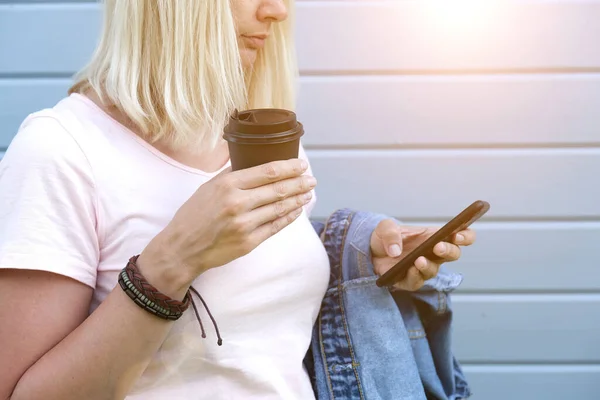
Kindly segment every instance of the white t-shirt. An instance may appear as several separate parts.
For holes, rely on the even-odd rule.
[[[45,270],[68,276],[94,288],[91,313],[117,284],[117,275],[132,255],[139,254],[153,237],[166,226],[180,206],[203,184],[219,172],[208,173],[183,165],[161,153],[111,118],[85,96],[74,94],[60,101],[55,107],[32,114],[25,120],[0,164],[0,268],[11,268]],[[247,255],[219,268],[204,273],[194,283],[217,321],[224,343],[219,348],[212,324],[200,302],[196,300],[207,335],[204,340],[191,307],[177,322],[127,399],[309,399],[314,397],[302,360],[309,346],[311,334],[329,278],[329,262],[323,246],[307,218],[314,205],[314,197],[300,218]],[[307,158],[302,148],[300,157]]]

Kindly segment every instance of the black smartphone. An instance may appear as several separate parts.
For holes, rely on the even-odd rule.
[[[433,254],[433,249],[436,244],[443,241],[447,241],[455,234],[465,229],[484,215],[490,209],[490,205],[487,201],[477,200],[432,235],[414,250],[402,258],[398,263],[379,278],[376,282],[378,287],[390,286],[403,279],[406,275],[409,269],[419,257],[424,256],[427,258],[438,258]]]

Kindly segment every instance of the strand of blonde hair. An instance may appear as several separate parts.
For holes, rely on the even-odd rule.
[[[104,103],[115,107],[131,120],[144,138],[151,143],[165,141],[175,148],[192,146],[211,149],[218,143],[231,112],[236,109],[275,107],[295,110],[297,71],[293,36],[293,0],[288,0],[288,20],[273,25],[273,33],[261,51],[251,71],[244,71],[238,48],[234,21],[228,1],[214,0],[106,0],[104,4],[104,22],[99,43],[90,61],[75,77],[75,82],[69,92],[84,92],[91,89]]]

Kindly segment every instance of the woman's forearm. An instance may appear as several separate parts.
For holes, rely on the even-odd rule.
[[[19,381],[10,400],[63,400],[78,399],[95,400],[122,399],[142,373],[170,330],[172,322],[164,320],[150,314],[139,307],[117,286],[91,315],[78,327],[30,368]]]
[[[9,400],[64,400],[77,399],[96,400],[121,399],[125,397],[148,364],[165,339],[173,323],[155,316],[137,306],[118,285],[86,320],[26,371],[17,384]],[[185,290],[179,289],[183,285],[175,285],[161,281],[162,288],[173,296],[183,297]],[[153,269],[146,269],[148,276]]]

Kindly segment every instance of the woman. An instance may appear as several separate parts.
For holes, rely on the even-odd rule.
[[[21,399],[269,399],[315,397],[302,363],[330,274],[327,256],[307,217],[315,203],[315,182],[303,149],[299,158],[231,173],[228,167],[228,150],[220,135],[231,110],[262,107],[294,108],[296,67],[291,34],[291,0],[173,1],[137,0],[106,0],[104,31],[90,64],[79,73],[69,95],[52,108],[34,113],[25,120],[0,165],[0,343],[0,398]],[[176,322],[159,318],[136,304],[116,282],[124,266],[135,265],[142,279],[175,302],[184,300],[192,287],[207,303],[197,313],[185,312]],[[385,272],[404,251],[425,239],[433,230],[397,226],[390,220],[380,224],[371,237],[371,248],[378,274]],[[415,290],[436,273],[440,262],[456,260],[461,252],[456,244],[441,243],[436,248],[440,261],[420,259],[397,288]],[[471,245],[475,235],[469,230],[457,235],[457,244]],[[219,329],[200,328],[197,321],[209,321],[214,314]]]

